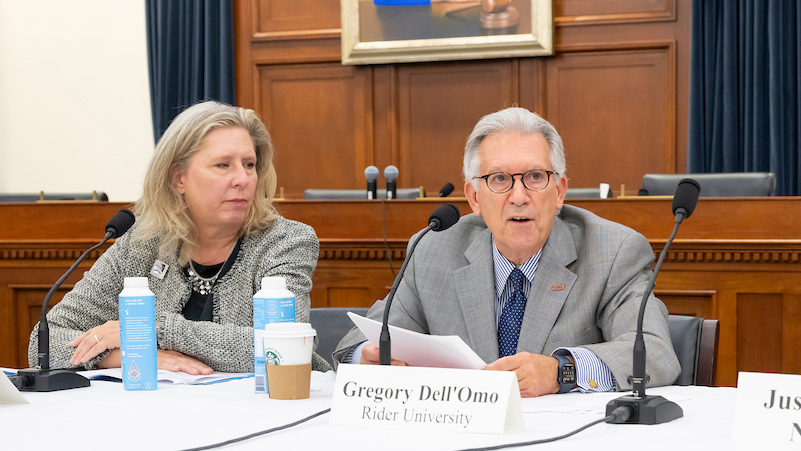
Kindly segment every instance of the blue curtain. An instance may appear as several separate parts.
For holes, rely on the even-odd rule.
[[[185,109],[200,101],[215,100],[230,104],[235,102],[234,36],[233,9],[233,0],[146,0],[147,38],[152,110],[155,139],[158,140],[173,118]]]
[[[801,166],[799,133],[801,121],[801,0],[694,0],[692,22],[690,108],[688,155],[688,172],[775,172],[777,176],[777,195],[801,195]]]

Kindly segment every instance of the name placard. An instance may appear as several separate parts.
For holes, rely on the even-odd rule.
[[[764,443],[768,442],[783,443],[801,449],[801,375],[792,375],[740,372],[738,376],[737,397],[733,435],[733,439]]]
[[[4,372],[0,371],[0,405],[7,404],[28,404],[29,402],[18,390],[5,374]]]
[[[413,367],[339,364],[333,397],[330,424],[347,425],[413,430],[430,430],[460,432],[499,433],[510,430],[523,428],[522,406],[516,375],[512,372]]]

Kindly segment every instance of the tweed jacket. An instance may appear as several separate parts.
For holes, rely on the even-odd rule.
[[[262,276],[282,276],[286,278],[288,288],[296,297],[296,322],[309,322],[312,277],[319,252],[319,242],[313,229],[307,225],[279,217],[265,230],[242,240],[239,252],[231,268],[218,280],[213,289],[213,321],[193,321],[183,318],[182,311],[191,295],[191,284],[179,264],[177,251],[166,255],[159,255],[159,239],[137,239],[137,225],[117,240],[96,262],[77,284],[47,315],[50,329],[51,368],[67,368],[72,366],[69,361],[74,349],[67,344],[88,329],[118,318],[118,296],[123,287],[123,277],[148,277],[150,290],[155,294],[157,327],[156,334],[159,349],[176,351],[197,359],[217,371],[230,372],[253,372],[254,350],[252,296],[260,289]],[[38,323],[31,335],[28,356],[31,367],[37,363]],[[169,265],[163,280],[151,275],[150,270],[157,259]],[[314,353],[312,369],[324,371],[329,370],[331,365]],[[85,363],[84,367],[91,370],[108,351]]]
[[[566,204],[557,216],[543,250],[527,301],[518,344],[518,352],[549,354],[559,347],[584,347],[595,353],[612,371],[620,391],[632,388],[627,379],[632,372],[632,352],[639,306],[650,277],[654,254],[646,238],[630,228],[602,219],[590,212]],[[496,299],[492,253],[492,235],[482,219],[470,214],[446,231],[427,234],[418,244],[391,305],[390,324],[423,333],[442,335],[459,335],[487,364],[499,359],[495,306]],[[652,386],[672,384],[679,374],[680,367],[670,341],[667,308],[652,294],[645,309],[644,334],[647,351],[647,371]],[[366,339],[354,328],[340,343],[334,356],[339,362],[351,348]],[[369,310],[368,317],[382,321],[385,300],[380,300]]]

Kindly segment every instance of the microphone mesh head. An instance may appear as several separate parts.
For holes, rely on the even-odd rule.
[[[376,166],[370,165],[365,169],[364,174],[367,181],[373,181],[377,180],[379,174],[379,170]]]
[[[393,181],[397,179],[399,173],[398,168],[393,165],[390,165],[385,168],[384,173],[384,177],[389,181]]]

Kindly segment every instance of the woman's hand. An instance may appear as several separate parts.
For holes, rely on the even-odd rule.
[[[175,372],[182,371],[188,374],[197,375],[205,375],[213,373],[211,368],[195,359],[175,351],[168,351],[157,349],[157,356],[158,368],[161,369]],[[121,366],[121,357],[119,349],[114,349],[96,365],[100,368],[117,368]]]
[[[167,351],[159,349],[157,353],[158,368],[161,369],[176,372],[181,371],[193,375],[207,375],[213,372],[212,368],[193,358],[175,351]]]
[[[120,330],[119,321],[109,321],[104,324],[90,329],[69,343],[68,345],[76,348],[70,360],[71,364],[76,366],[84,364],[101,353],[107,350],[116,349],[120,347]]]

